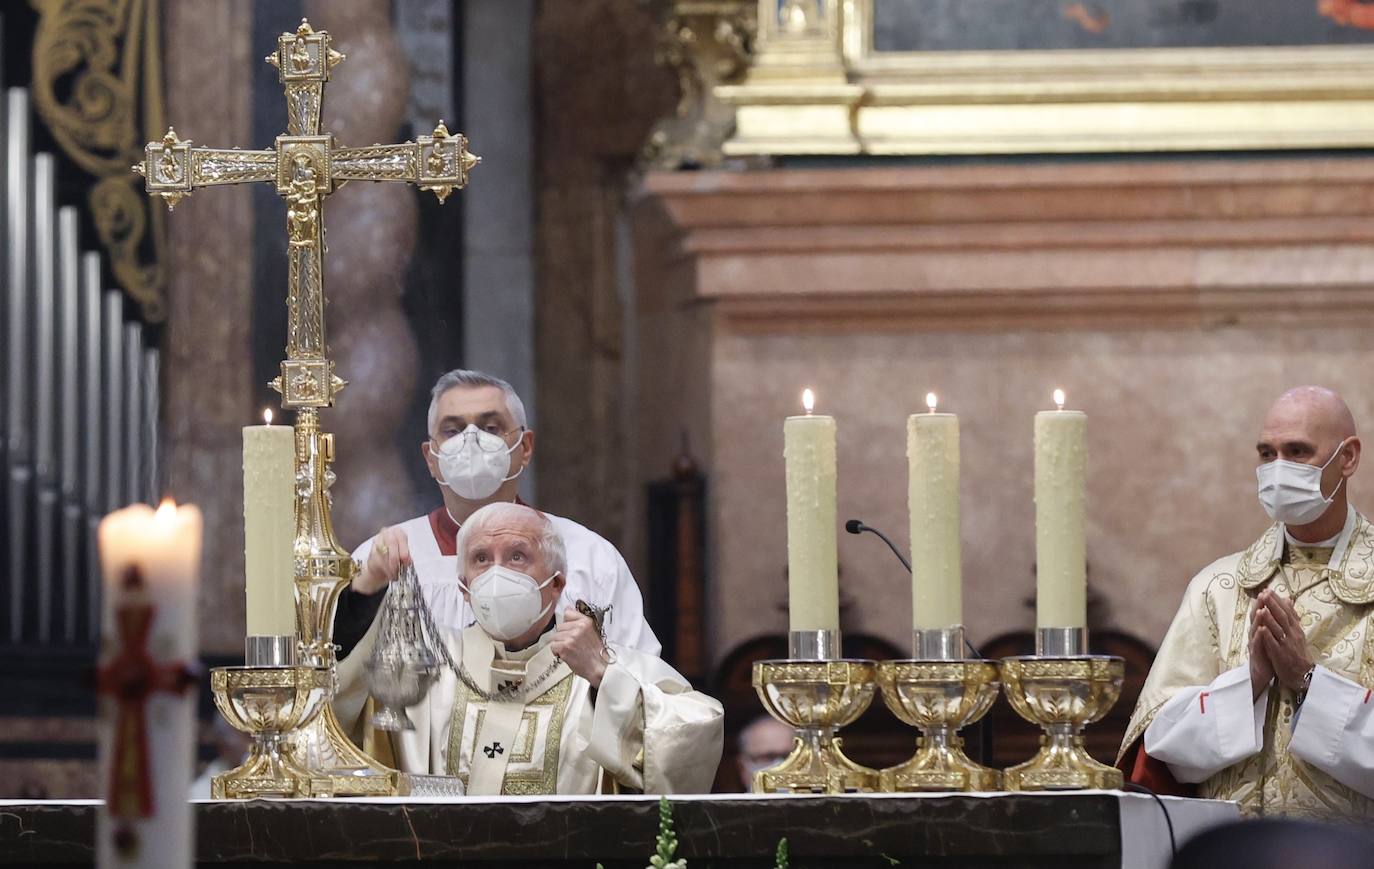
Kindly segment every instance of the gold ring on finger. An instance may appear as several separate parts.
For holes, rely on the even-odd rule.
[[[389,549],[387,545],[383,542],[379,542],[377,546],[378,550],[382,556],[386,557],[389,553]]]

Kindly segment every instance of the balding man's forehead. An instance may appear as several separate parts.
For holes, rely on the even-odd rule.
[[[538,529],[533,527],[533,523],[525,521],[510,522],[502,527],[487,529],[480,529],[473,534],[469,546],[474,547],[495,542],[518,540],[529,542],[535,542],[538,538]]]
[[[1270,408],[1265,420],[1264,427],[1266,431],[1275,429],[1302,430],[1311,437],[1319,439],[1331,437],[1346,438],[1356,435],[1354,418],[1347,405],[1338,393],[1325,387],[1305,386],[1291,389],[1281,395]]]

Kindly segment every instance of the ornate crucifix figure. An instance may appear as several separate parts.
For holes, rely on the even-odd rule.
[[[333,535],[329,490],[333,480],[334,438],[320,431],[318,409],[331,406],[346,382],[335,374],[325,338],[323,274],[323,202],[328,195],[347,181],[401,181],[435,193],[441,204],[453,190],[463,188],[479,158],[469,152],[465,135],[449,132],[441,120],[431,134],[411,142],[350,148],[337,146],[331,133],[319,131],[325,83],[344,55],[330,48],[330,36],[302,21],[296,32],[280,34],[276,51],[265,59],[278,70],[288,104],[288,130],[266,151],[198,147],[169,129],[161,141],[146,144],[144,162],[132,168],[145,178],[147,193],[162,197],[170,208],[200,187],[248,182],[272,182],[287,204],[288,264],[288,341],[279,376],[270,383],[282,396],[282,407],[296,412],[296,503],[295,578],[297,597],[297,630],[308,665],[335,666],[331,615],[338,595],[357,568]],[[297,758],[313,771],[311,795],[388,793],[395,787],[385,769],[350,744],[328,706],[297,742]],[[234,795],[253,796],[253,787],[245,783]]]

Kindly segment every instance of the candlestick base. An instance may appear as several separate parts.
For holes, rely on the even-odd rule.
[[[1052,658],[1025,656],[1002,659],[1001,669],[1007,697],[1015,711],[1026,720],[1040,725],[1045,731],[1039,752],[1030,761],[1008,768],[1004,774],[1004,787],[1010,791],[1096,789],[1120,788],[1123,780],[1121,771],[1094,760],[1085,750],[1082,732],[1085,726],[1102,718],[1118,700],[1124,677],[1124,660],[1118,657],[1090,656]]]
[[[965,660],[964,648],[965,644],[964,628],[961,624],[942,628],[921,628],[913,629],[912,642],[913,653],[912,660],[919,661],[960,661]]]
[[[297,664],[297,640],[294,634],[288,635],[257,635],[249,634],[245,641],[245,665],[252,667],[272,667],[293,666]]]
[[[1088,655],[1088,629],[1084,627],[1037,627],[1036,632],[1036,657],[1083,657]]]
[[[834,732],[856,720],[870,705],[875,688],[875,662],[867,660],[835,660],[827,661],[769,660],[754,663],[752,683],[769,715],[797,730],[793,751],[781,763],[755,773],[752,788],[755,793],[818,793],[871,792],[878,787],[878,772],[847,759],[841,749],[842,742]]]
[[[818,661],[837,660],[842,658],[842,632],[838,629],[816,629],[812,630],[794,630],[789,632],[788,642],[789,646],[789,661]]]
[[[292,797],[311,794],[311,772],[297,761],[291,732],[317,717],[327,703],[331,679],[327,668],[299,666],[244,667],[217,667],[211,671],[211,687],[217,708],[233,727],[254,737],[248,759],[237,768],[213,777],[211,794],[214,799],[247,799],[263,797]]]
[[[976,660],[951,661],[893,660],[878,664],[877,680],[886,706],[903,722],[921,730],[916,754],[906,763],[880,770],[879,789],[886,792],[945,791],[987,791],[1000,789],[1002,776],[1000,771],[978,764],[966,756],[958,731],[982,718],[994,703],[1000,686],[997,667],[993,662]]]

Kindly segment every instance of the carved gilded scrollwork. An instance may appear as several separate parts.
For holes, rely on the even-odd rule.
[[[159,54],[159,0],[30,0],[40,15],[34,42],[32,92],[36,110],[70,161],[97,178],[88,193],[87,203],[116,280],[139,305],[146,321],[159,322],[166,318],[165,228],[163,214],[137,190],[137,181],[128,175],[128,165],[143,158],[143,141],[162,129],[163,103],[157,61]]]
[[[673,116],[661,120],[651,132],[641,154],[641,164],[651,168],[675,169],[687,166],[716,166],[723,160],[722,145],[734,131],[735,109],[714,96],[715,86],[740,82],[748,68],[757,29],[757,0],[658,0],[652,3],[659,15],[659,42],[656,54],[657,62],[672,69],[678,75],[680,95]]]

